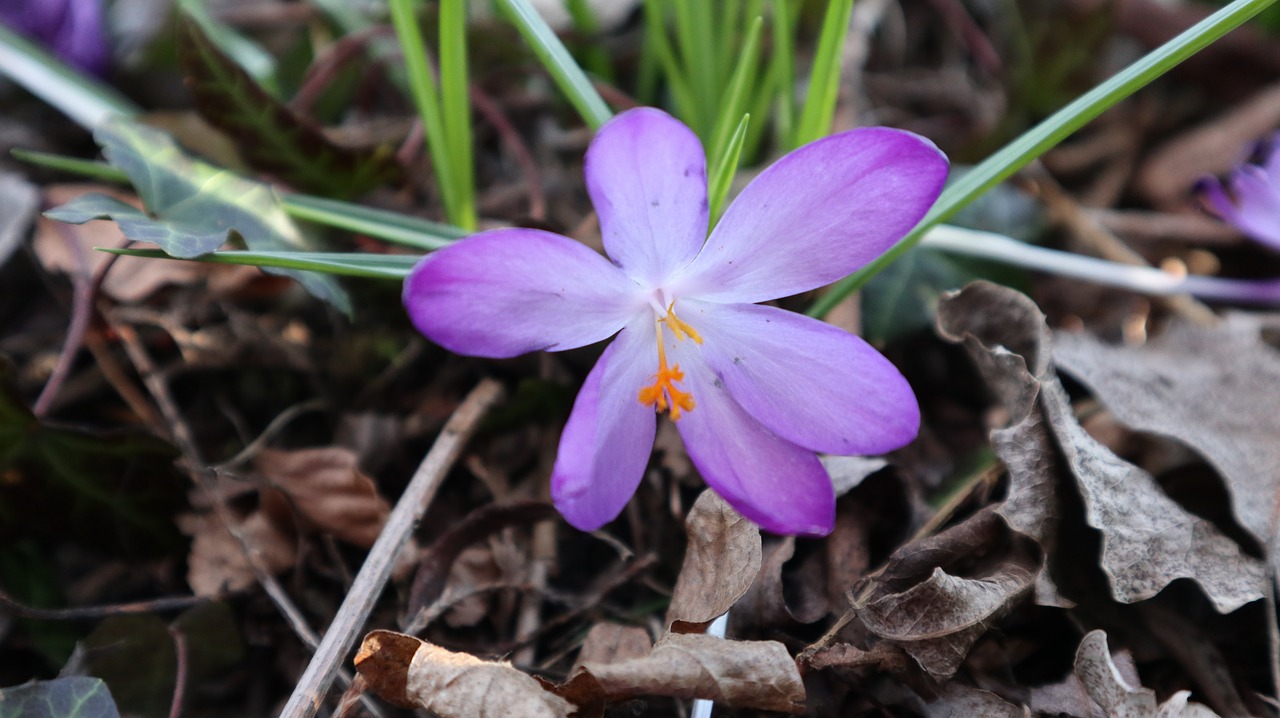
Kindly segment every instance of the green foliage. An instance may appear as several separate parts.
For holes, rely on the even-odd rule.
[[[401,171],[390,148],[380,148],[376,151],[361,151],[335,145],[311,122],[292,111],[219,49],[195,21],[187,19],[180,23],[180,55],[197,111],[211,124],[226,133],[235,143],[242,156],[254,167],[272,173],[298,188],[334,197],[351,197],[401,178]]]
[[[46,213],[50,218],[77,224],[95,219],[112,218],[130,240],[156,243],[170,256],[188,258],[211,252],[233,237],[238,237],[252,250],[306,249],[310,244],[285,212],[271,186],[249,180],[186,156],[168,135],[122,118],[103,123],[94,134],[108,161],[127,175],[147,208],[145,212],[103,195],[87,194]],[[298,280],[310,293],[349,313],[349,298],[332,277],[288,270],[273,270]]]
[[[119,713],[106,684],[100,679],[88,677],[68,677],[32,683],[7,689],[0,690],[0,718],[119,718]]]
[[[575,61],[556,35],[527,0],[498,0],[499,6],[504,9],[534,52],[587,124],[594,129],[599,128],[613,115],[582,69]]]

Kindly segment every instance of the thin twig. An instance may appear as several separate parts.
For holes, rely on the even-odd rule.
[[[183,610],[226,597],[224,595],[212,596],[181,596],[126,603],[69,608],[52,609],[32,607],[21,603],[0,589],[0,607],[21,618],[52,621],[93,620],[120,615],[147,614]]]
[[[64,342],[56,364],[41,392],[32,406],[32,414],[38,419],[43,419],[51,408],[53,401],[69,374],[74,360],[78,354],[90,324],[93,310],[93,293],[94,285],[91,268],[86,251],[68,225],[59,223],[57,227],[63,241],[68,245],[77,265],[71,276],[73,287],[71,316]]]
[[[175,681],[169,714],[169,718],[180,718],[185,697],[185,687],[188,679],[189,667],[189,653],[186,638],[180,629],[170,625],[168,630],[173,640],[176,660]]]
[[[500,107],[487,94],[475,87],[470,87],[470,98],[473,105],[497,131],[524,177],[529,203],[529,216],[538,221],[544,221],[546,213],[546,202],[542,184],[533,155]]]
[[[435,443],[418,468],[374,545],[316,652],[281,713],[281,718],[309,718],[317,712],[341,663],[353,644],[390,576],[397,555],[406,543],[436,492],[482,418],[502,394],[501,386],[493,380],[484,380],[473,390],[444,427]]]

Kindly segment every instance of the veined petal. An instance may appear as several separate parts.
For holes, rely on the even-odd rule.
[[[584,382],[562,434],[551,482],[551,494],[556,507],[569,523],[584,531],[594,530],[616,518],[634,493],[644,474],[654,443],[656,420],[653,410],[637,400],[637,391],[648,382],[656,357],[652,328],[638,322],[625,328],[603,354]]]
[[[861,128],[824,138],[791,152],[756,177],[732,203],[699,254],[685,272],[679,293],[713,301],[752,303],[808,291],[847,275],[882,253],[911,229],[924,215],[940,193],[948,171],[947,159],[931,142],[911,133],[887,128]]]
[[[404,285],[403,302],[415,326],[430,339],[456,353],[493,358],[505,358],[537,350],[554,351],[575,348],[606,339],[623,327],[643,301],[636,284],[598,253],[569,238],[539,230],[512,228],[480,233],[432,253],[414,268]]]
[[[1216,178],[1205,178],[1199,185],[1200,191],[1214,213],[1250,237],[1275,249],[1280,249],[1280,199],[1257,167],[1245,166],[1236,171],[1229,180],[1231,190],[1235,197],[1233,201]]]
[[[834,491],[830,477],[812,451],[785,440],[769,430],[738,405],[698,356],[696,347],[680,346],[677,352],[697,404],[695,410],[684,413],[676,424],[691,459],[707,483],[740,513],[766,530],[780,534],[827,535],[834,526]]]
[[[688,127],[664,112],[651,108],[637,108],[617,115],[599,130],[586,153],[584,173],[588,191],[599,218],[606,253],[633,278],[647,286],[654,286],[696,256],[705,239],[708,226],[706,163],[702,144]]]
[[[680,303],[681,318],[697,328],[704,340],[700,348],[707,363],[741,407],[776,435],[813,451],[844,455],[876,455],[899,448],[916,438],[920,420],[918,403],[908,382],[886,358],[857,336],[821,321],[769,306],[742,304],[717,304],[687,300]]]

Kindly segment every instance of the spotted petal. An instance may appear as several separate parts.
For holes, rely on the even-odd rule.
[[[708,211],[705,155],[700,141],[688,127],[666,113],[652,108],[637,108],[620,114],[600,128],[586,154],[584,172],[588,191],[598,215],[606,253],[636,280],[652,287],[667,277],[673,270],[685,266],[697,254],[705,239],[708,225]]]
[[[917,401],[909,384],[889,361],[858,336],[817,320],[769,306],[686,301],[680,303],[682,318],[698,329],[704,339],[701,349],[706,362],[722,381],[730,395],[752,416],[780,437],[814,451],[845,455],[874,455],[900,448],[916,437],[920,419]]]
[[[753,303],[807,291],[844,277],[884,252],[920,220],[939,195],[949,169],[945,156],[930,142],[911,133],[885,128],[861,128],[828,137],[794,150],[764,171],[735,199],[685,274],[677,293],[715,301]]]
[[[531,229],[504,229],[478,234],[432,253],[417,265],[404,284],[403,301],[413,323],[425,336],[456,353],[493,358],[510,357],[537,350],[552,351],[575,348],[606,339],[620,330],[643,303],[635,283],[598,253],[567,237]]]
[[[634,493],[642,478],[654,443],[656,420],[653,410],[637,400],[638,389],[648,383],[656,355],[651,325],[643,321],[627,327],[607,349],[589,374],[579,394],[563,432],[551,481],[552,498],[557,508],[569,523],[584,531],[594,530],[616,518]]]
[[[834,525],[834,489],[829,476],[813,452],[779,437],[747,413],[718,382],[707,366],[698,360],[697,350],[686,341],[677,350],[697,404],[694,410],[683,414],[677,425],[691,460],[707,483],[740,513],[766,530],[779,534],[826,535]]]

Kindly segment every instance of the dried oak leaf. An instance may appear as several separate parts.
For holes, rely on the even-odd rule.
[[[404,634],[379,630],[367,634],[354,660],[356,668],[380,697],[399,707],[425,709],[442,718],[458,718],[487,715],[520,716],[530,718],[566,718],[576,711],[571,703],[547,691],[533,678],[505,662],[488,662],[467,654],[453,652]]]
[[[1096,629],[1082,639],[1075,658],[1075,672],[1091,698],[1103,709],[1107,718],[1218,718],[1217,714],[1203,705],[1188,702],[1189,691],[1179,691],[1162,704],[1157,706],[1155,692],[1127,679],[1113,661],[1107,645],[1106,632]]]
[[[1149,599],[1178,577],[1196,581],[1220,612],[1229,612],[1262,596],[1263,567],[1210,522],[1191,514],[1167,496],[1151,474],[1121,459],[1090,436],[1076,422],[1069,403],[1048,362],[1056,355],[1042,314],[1030,299],[1010,289],[979,281],[943,301],[939,310],[939,327],[944,336],[963,342],[992,381],[1010,417],[1010,426],[992,433],[993,447],[1010,470],[1009,497],[998,510],[1012,528],[1038,541],[1051,560],[1057,550],[1055,536],[1061,513],[1057,493],[1064,481],[1084,498],[1087,523],[1102,533],[1101,567],[1109,577],[1113,596],[1124,603]],[[1037,601],[1048,606],[1064,604],[1044,572],[1037,579]],[[1026,353],[1015,360],[1011,345]],[[997,369],[1002,366],[1009,370],[1003,377]]]
[[[1280,493],[1280,414],[1275,411],[1275,397],[1280,395],[1280,352],[1263,341],[1258,321],[1236,313],[1212,327],[1176,324],[1141,347],[1112,347],[1088,336],[1059,332],[1055,337],[1054,363],[1082,382],[1125,424],[1133,429],[1170,437],[1195,450],[1217,470],[1227,485],[1237,520],[1265,546],[1274,532],[1277,497]]]
[[[666,634],[645,657],[610,663],[584,662],[557,692],[578,701],[599,700],[608,703],[645,695],[708,699],[731,707],[784,712],[803,711],[806,693],[795,662],[781,643],[774,641],[735,641],[699,634]]]
[[[381,497],[374,482],[358,468],[356,454],[338,446],[295,450],[263,450],[255,458],[255,468],[274,487],[284,494],[263,492],[264,509],[274,516],[287,516],[290,504],[311,528],[364,548],[372,546],[383,527],[390,512],[389,503]]]
[[[696,501],[686,519],[687,548],[667,614],[668,629],[677,633],[699,633],[705,630],[706,625],[728,610],[745,594],[759,572],[762,558],[762,545],[759,527],[740,515],[712,490],[705,490]]]

